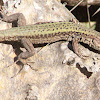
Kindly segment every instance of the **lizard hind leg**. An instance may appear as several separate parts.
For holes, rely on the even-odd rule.
[[[16,62],[21,61],[23,64],[23,59],[26,59],[34,55],[34,49],[33,45],[29,39],[24,38],[20,40],[22,41],[21,42],[26,50],[28,51],[24,52],[23,52],[18,55],[18,58],[12,65],[15,63],[18,63]],[[13,78],[19,74],[23,68],[23,65],[18,72],[14,75],[10,78]],[[11,66],[11,65],[10,64],[10,66]],[[8,67],[9,67],[9,66],[8,65]]]
[[[33,45],[29,39],[23,38],[22,37],[21,42],[22,44],[26,50],[26,52],[23,52],[18,55],[18,59],[20,62],[20,59],[26,59],[34,55],[34,49]]]

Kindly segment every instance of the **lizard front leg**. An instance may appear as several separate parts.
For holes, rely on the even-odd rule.
[[[80,58],[85,59],[85,57],[88,57],[84,55],[80,52],[79,47],[80,46],[78,42],[79,42],[77,38],[74,38],[72,42],[73,49],[74,51]]]

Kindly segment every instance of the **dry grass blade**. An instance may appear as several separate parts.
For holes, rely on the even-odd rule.
[[[87,13],[88,17],[89,27],[91,27],[90,22],[90,16],[89,9],[90,5],[89,7],[88,4],[87,0],[86,0],[87,6]]]
[[[98,9],[92,16],[96,15],[100,10],[100,8],[98,8]]]
[[[77,4],[77,5],[73,7],[70,11],[71,12],[79,5],[84,1],[82,0]]]

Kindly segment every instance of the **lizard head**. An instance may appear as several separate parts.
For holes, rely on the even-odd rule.
[[[92,42],[93,42],[93,48],[99,51],[100,51],[100,37],[99,36],[95,38],[94,38]]]

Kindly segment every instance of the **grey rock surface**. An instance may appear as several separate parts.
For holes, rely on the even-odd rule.
[[[81,46],[80,50],[84,55],[88,55],[85,60],[84,60],[79,57],[73,52],[71,44],[69,42],[62,41],[54,43],[53,43],[46,46],[40,47],[39,46],[35,48],[35,55],[27,60],[23,61],[24,65],[21,63],[14,63],[14,59],[20,52],[20,51],[16,45],[16,49],[13,49],[12,45],[0,43],[0,96],[0,100],[100,100],[100,69],[99,71],[100,65],[100,54],[95,53]],[[55,0],[32,0],[34,1],[28,0],[29,1],[23,0],[21,5],[19,5],[18,9],[14,10],[14,12],[21,12],[25,15],[27,22],[27,24],[30,24],[43,21],[68,21],[74,19],[68,15],[66,8]],[[20,73],[18,73],[19,71],[22,67],[24,67],[23,68]],[[21,48],[22,51],[25,51],[25,49]],[[3,28],[3,23],[1,25]],[[12,78],[10,77],[15,76]]]

